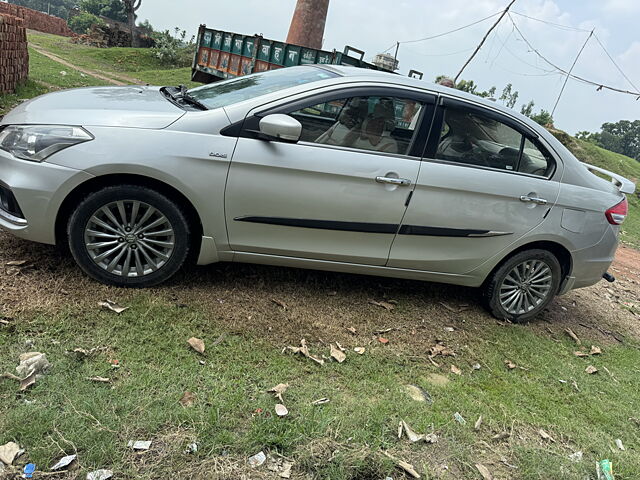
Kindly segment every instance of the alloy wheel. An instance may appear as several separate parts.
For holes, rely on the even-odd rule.
[[[144,202],[136,200],[119,200],[105,205],[95,211],[88,221],[84,231],[84,243],[87,251],[93,262],[110,274],[125,277],[139,277],[147,275],[162,268],[170,258],[175,246],[175,234],[174,229],[167,217],[156,208]]]
[[[499,297],[501,306],[506,312],[516,315],[520,315],[531,311],[544,302],[550,294],[553,281],[553,276],[551,267],[541,260],[528,260],[518,264],[506,275],[499,288]]]

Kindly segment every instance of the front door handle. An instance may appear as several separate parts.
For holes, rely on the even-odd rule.
[[[395,185],[404,186],[408,186],[412,183],[409,179],[397,178],[381,176],[378,176],[374,179],[379,183],[385,183]]]
[[[538,205],[545,205],[548,203],[547,200],[542,198],[529,196],[527,195],[524,195],[520,196],[520,201],[530,203],[534,203]]]

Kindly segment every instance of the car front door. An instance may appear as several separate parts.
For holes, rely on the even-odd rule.
[[[358,87],[316,95],[284,105],[264,108],[250,112],[246,118],[231,162],[225,196],[226,219],[230,245],[237,252],[345,262],[380,266],[386,263],[392,242],[406,209],[407,198],[417,178],[426,136],[418,126],[424,117],[431,120],[435,101],[433,96],[390,88]],[[272,113],[284,113],[298,120],[303,126],[300,141],[294,144],[256,138],[260,118]]]
[[[388,266],[451,274],[467,274],[516,241],[543,221],[557,200],[561,165],[557,164],[533,131],[511,118],[489,109],[445,97],[442,105],[437,108],[434,123],[413,196],[390,254]]]

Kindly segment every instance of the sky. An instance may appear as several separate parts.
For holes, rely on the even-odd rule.
[[[532,47],[557,66],[568,70],[592,29],[620,68],[637,88],[632,86],[617,69],[594,37],[589,40],[573,70],[574,74],[593,81],[636,92],[640,90],[640,34],[637,20],[640,16],[640,0],[515,0],[512,18]],[[396,41],[405,42],[440,34],[474,22],[504,9],[509,0],[361,0],[330,0],[323,47],[327,50],[342,50],[346,44],[366,51],[365,59],[370,61],[375,54],[387,50],[393,53]],[[474,80],[483,91],[495,85],[499,93],[508,82],[520,93],[516,109],[534,99],[535,109],[552,110],[565,78],[537,56],[522,39],[506,16],[491,34],[482,48],[460,77]],[[172,29],[177,26],[193,35],[201,22],[212,28],[250,35],[258,33],[275,40],[285,40],[297,0],[235,0],[231,1],[181,0],[179,8],[166,1],[144,0],[138,12],[139,22],[147,18],[156,29]],[[613,122],[623,119],[640,119],[640,102],[635,96],[605,91],[570,78],[554,114],[555,126],[573,134],[581,130],[597,131],[604,122]],[[401,44],[398,51],[399,73],[406,74],[411,68],[423,72],[425,80],[432,81],[440,73],[454,77],[498,16],[438,39]],[[523,15],[562,25],[558,27],[522,16]]]

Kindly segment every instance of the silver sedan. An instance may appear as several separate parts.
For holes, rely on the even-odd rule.
[[[183,87],[110,87],[78,89],[51,93],[24,103],[5,116],[0,125],[0,227],[17,236],[37,242],[67,244],[80,267],[93,278],[112,285],[142,287],[163,283],[191,259],[201,265],[222,261],[258,263],[425,280],[482,288],[489,310],[500,319],[525,320],[538,314],[558,294],[597,283],[606,273],[615,253],[620,226],[627,213],[626,193],[632,193],[636,186],[616,174],[582,164],[543,128],[511,110],[460,91],[390,74],[334,66],[305,66],[260,73],[187,90]]]

